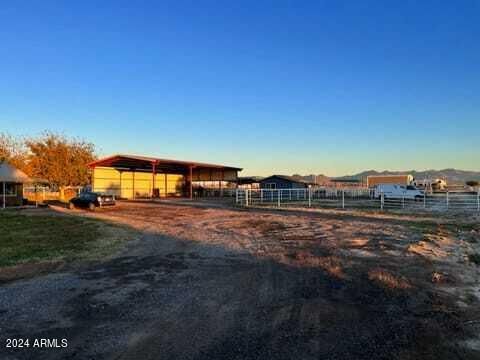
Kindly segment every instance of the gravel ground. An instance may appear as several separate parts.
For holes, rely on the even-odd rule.
[[[74,215],[95,217],[129,226],[142,234],[111,259],[7,284],[0,287],[0,324],[3,358],[12,359],[320,359],[480,359],[480,298],[477,267],[467,262],[467,254],[475,249],[478,230],[452,232],[438,219],[423,219],[363,213],[319,212],[279,212],[264,210],[245,211],[204,204],[160,203],[126,203],[94,213],[74,211]],[[40,348],[7,349],[3,347],[7,338],[52,339],[68,339],[68,348]]]

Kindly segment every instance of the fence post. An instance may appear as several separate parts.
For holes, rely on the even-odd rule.
[[[279,189],[277,189],[277,195],[278,207],[281,207],[281,190]]]
[[[345,192],[343,188],[342,191],[342,209],[345,209]]]
[[[263,198],[263,189],[260,189],[261,201],[262,204],[263,202],[264,199]]]
[[[423,206],[425,210],[426,208],[426,192],[424,192]]]
[[[249,194],[249,189],[245,189],[245,206],[248,207],[249,205],[249,198],[248,200]]]
[[[381,208],[382,211],[384,208],[384,194],[382,190],[381,195],[380,201],[381,200],[380,202]]]
[[[448,211],[449,208],[449,191],[447,191],[446,194],[446,205]]]
[[[477,192],[477,212],[480,212],[480,188]]]
[[[237,205],[238,205],[239,199],[239,190],[237,187],[236,192],[236,199],[235,200]]]
[[[402,209],[406,208],[405,207],[405,197],[406,196],[402,195]]]
[[[311,188],[308,188],[308,206],[311,207]],[[480,195],[480,192],[479,193]]]

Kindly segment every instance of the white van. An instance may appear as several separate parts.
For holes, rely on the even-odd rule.
[[[378,184],[375,189],[375,198],[380,198],[383,192],[385,199],[404,199],[419,200],[423,199],[424,195],[424,191],[418,189],[414,186],[410,185],[390,184]]]

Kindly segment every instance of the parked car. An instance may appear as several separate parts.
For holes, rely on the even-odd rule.
[[[112,195],[108,195],[99,193],[91,192],[83,192],[78,196],[71,199],[69,203],[69,208],[73,209],[76,207],[87,208],[93,211],[98,207],[104,206],[115,205],[115,197]]]
[[[418,189],[412,185],[388,184],[378,184],[375,189],[375,198],[380,198],[382,193],[383,193],[385,199],[402,199],[419,200],[423,199],[424,195],[424,191]]]

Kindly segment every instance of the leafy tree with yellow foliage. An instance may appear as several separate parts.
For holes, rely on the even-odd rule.
[[[28,173],[27,159],[28,155],[28,151],[23,140],[6,133],[0,133],[0,162],[5,161],[19,169],[27,173]]]
[[[90,183],[90,172],[86,164],[96,159],[94,144],[81,140],[64,136],[50,132],[45,132],[40,137],[30,138],[25,141],[26,146],[29,152],[28,159],[28,166],[30,175],[36,177],[48,180],[51,184],[58,186],[61,199],[64,199],[64,191],[66,186],[81,186]]]

